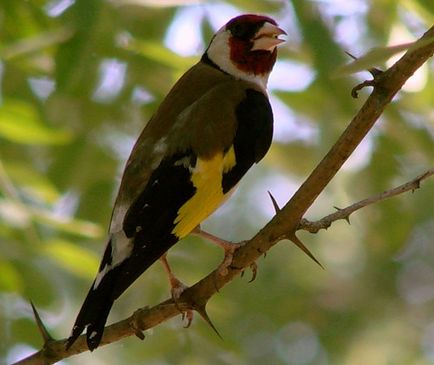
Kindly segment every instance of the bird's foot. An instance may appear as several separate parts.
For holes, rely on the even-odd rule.
[[[218,273],[222,276],[227,276],[229,266],[232,264],[233,256],[237,249],[245,244],[245,242],[237,243],[230,242],[218,237],[203,230],[198,225],[192,232],[193,235],[200,237],[209,241],[215,244],[220,247],[224,250],[224,260],[220,265],[218,269]]]
[[[190,310],[183,310],[179,307],[178,302],[179,299],[181,295],[188,287],[182,282],[178,279],[172,274],[172,275],[169,279],[171,287],[171,295],[174,302],[179,311],[181,312],[183,322],[185,319],[186,323],[184,327],[184,328],[188,328],[191,324],[193,319],[193,311],[189,309]]]
[[[176,301],[180,298],[181,294],[189,287],[186,285],[178,279],[172,274],[170,275],[169,276],[169,280],[171,288],[171,294],[172,298]]]
[[[222,247],[224,251],[224,257],[223,262],[219,265],[218,272],[221,276],[226,276],[228,273],[228,269],[232,263],[233,259],[233,256],[236,250],[243,246],[246,242],[242,242],[238,244],[232,242],[226,241],[223,242],[225,243],[220,245],[220,247]]]
[[[179,303],[179,299],[182,294],[188,287],[174,275],[169,265],[165,254],[160,259],[166,272],[168,276],[171,289],[171,296],[177,308],[182,314],[182,320],[186,320],[186,325],[183,327],[187,328],[190,326],[193,319],[193,310],[182,310],[178,304]]]

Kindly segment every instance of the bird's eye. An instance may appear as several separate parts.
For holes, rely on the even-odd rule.
[[[235,25],[234,23],[230,29],[232,35],[237,38],[242,39],[247,39],[249,38],[250,30],[247,24],[243,23],[236,23]]]

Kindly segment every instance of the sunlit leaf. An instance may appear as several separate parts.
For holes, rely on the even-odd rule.
[[[22,228],[27,227],[30,222],[30,215],[25,205],[10,199],[0,199],[0,219],[15,227],[20,227]]]
[[[95,239],[103,237],[104,231],[100,226],[94,223],[90,222],[84,220],[60,217],[47,211],[42,210],[38,209],[32,209],[33,217],[35,221],[43,224],[48,225],[60,231],[76,235]]]
[[[35,37],[24,39],[18,41],[13,44],[7,45],[0,48],[0,58],[8,60],[33,52],[39,51],[47,47],[63,42],[71,37],[73,33],[72,29],[68,27],[64,27],[59,29],[39,34]]]
[[[386,61],[392,57],[396,54],[407,50],[411,48],[419,48],[424,46],[428,44],[434,40],[434,38],[430,38],[423,41],[413,42],[406,43],[389,47],[380,47],[372,49],[364,55],[356,59],[352,62],[346,65],[340,67],[334,72],[334,76],[344,76],[362,71],[368,70]]]
[[[13,291],[18,292],[22,290],[23,285],[21,276],[13,264],[4,260],[0,260],[0,291],[8,291],[12,292]]]
[[[59,192],[46,175],[32,169],[32,167],[22,162],[15,161],[11,163],[4,163],[9,178],[27,194],[36,199],[48,203],[54,203],[59,197]]]
[[[0,136],[9,140],[17,143],[37,145],[52,144],[64,144],[71,140],[72,134],[65,130],[59,130],[51,128],[44,124],[40,118],[36,109],[31,104],[16,100],[7,99],[0,108]]]
[[[131,39],[122,45],[127,49],[136,52],[156,62],[176,70],[180,70],[184,71],[193,64],[193,58],[182,57],[171,51],[158,42],[147,41],[145,42]]]
[[[205,2],[204,0],[115,0],[115,3],[122,5],[132,4],[144,6],[159,7],[179,6],[186,5],[194,5],[199,4]]]
[[[92,279],[94,276],[97,270],[99,262],[99,257],[93,252],[65,240],[55,239],[44,244],[43,253],[55,261],[65,269],[77,275],[86,279]]]

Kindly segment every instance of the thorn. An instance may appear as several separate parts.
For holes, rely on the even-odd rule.
[[[341,218],[342,219],[344,219],[350,226],[351,224],[350,219],[350,215],[351,213]],[[339,212],[345,210],[338,207],[334,206],[335,209]]]
[[[278,204],[274,197],[271,193],[270,191],[267,191],[271,200],[276,213],[276,214],[280,212],[281,210],[281,209]]]
[[[348,51],[344,51],[348,56],[354,60],[357,60],[357,57],[356,57],[349,52]]]
[[[138,329],[134,329],[135,331],[134,333],[136,337],[137,337],[141,340],[143,341],[145,338],[145,336],[143,332]]]
[[[372,67],[374,68],[370,68],[366,70],[372,75],[374,79],[376,78],[383,73],[385,72],[377,68]],[[347,51],[344,51],[346,54],[354,60],[356,60],[359,58],[357,57],[356,57]]]
[[[203,306],[197,307],[195,309],[204,320],[213,330],[217,335],[219,338],[223,340],[222,336],[220,334],[210,319],[206,311],[206,302]]]
[[[307,255],[316,263],[323,269],[325,268],[322,265],[315,257],[311,252],[298,238],[295,234],[294,234],[289,237],[288,238],[298,247]]]
[[[150,307],[146,306],[145,307],[141,309],[137,309],[134,313],[132,317],[132,319],[129,324],[132,329],[133,329],[135,336],[139,338],[140,340],[144,340],[145,338],[145,336],[142,329],[140,327],[139,321],[139,317],[140,313],[144,310],[148,310],[149,308]]]
[[[46,344],[51,341],[53,341],[53,338],[49,333],[42,321],[37,310],[32,301],[30,301],[30,302],[33,312],[37,326],[42,337],[44,341],[44,344]]]

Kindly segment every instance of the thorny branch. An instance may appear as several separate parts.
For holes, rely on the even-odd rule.
[[[133,315],[126,319],[106,327],[101,345],[105,345],[133,335],[143,339],[143,331],[171,318],[188,309],[196,310],[205,320],[209,321],[205,308],[208,301],[216,292],[232,280],[246,268],[250,267],[260,256],[266,252],[281,239],[295,237],[295,233],[299,227],[307,226],[302,217],[369,131],[387,106],[409,77],[434,54],[434,26],[423,35],[419,48],[416,44],[395,64],[366,85],[373,86],[374,90],[335,144],[294,195],[255,236],[235,252],[233,262],[225,276],[220,275],[217,269],[183,292],[176,305],[171,299],[165,301],[151,308],[143,308],[136,311]],[[39,351],[15,364],[43,365],[52,364],[60,360],[88,350],[85,341],[83,334],[67,352],[65,348],[66,339],[54,340],[45,336],[43,348]],[[415,182],[421,181],[420,177]]]
[[[333,222],[344,219],[349,222],[349,218],[352,213],[360,209],[406,192],[415,190],[419,188],[422,181],[434,175],[434,167],[410,181],[392,189],[383,192],[379,194],[366,199],[364,199],[345,208],[336,208],[337,211],[324,217],[317,221],[313,222],[306,219],[305,218],[301,219],[298,230],[304,230],[312,233],[316,233],[322,229],[328,229]]]

